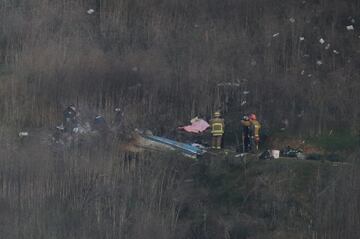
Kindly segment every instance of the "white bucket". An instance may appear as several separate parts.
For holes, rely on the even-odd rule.
[[[280,150],[271,150],[271,154],[274,159],[278,159],[280,155]]]

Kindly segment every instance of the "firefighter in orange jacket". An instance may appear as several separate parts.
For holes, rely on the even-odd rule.
[[[212,148],[215,149],[221,149],[222,142],[222,138],[224,133],[224,127],[225,127],[224,123],[224,119],[221,118],[221,114],[218,111],[214,113],[214,118],[210,120],[211,129],[212,139]]]
[[[257,120],[257,118],[255,114],[251,114],[249,117],[250,121],[250,127],[251,145],[251,149],[253,152],[257,152],[259,148],[260,137],[260,133],[261,125]]]

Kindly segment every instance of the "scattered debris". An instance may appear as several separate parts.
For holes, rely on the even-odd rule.
[[[280,156],[285,157],[298,157],[298,153],[299,154],[304,152],[300,149],[296,149],[289,146],[287,146],[287,147],[281,150],[280,152]]]
[[[322,45],[323,44],[325,43],[325,40],[322,38],[320,38],[319,41]]]
[[[240,87],[240,83],[236,82],[220,82],[222,83],[218,83],[217,86],[225,86],[236,87]]]
[[[339,54],[339,52],[338,51],[334,49],[333,52],[335,54]]]
[[[265,151],[259,155],[259,159],[262,160],[272,160],[275,158],[271,155],[271,151],[269,150],[267,150]]]
[[[96,11],[94,9],[90,9],[86,11],[88,12],[87,13],[90,15],[94,13]]]
[[[347,28],[346,29],[349,31],[355,30],[354,29],[353,25],[349,25],[345,27]]]
[[[306,160],[307,157],[306,154],[303,153],[303,152],[299,152],[296,154],[296,158],[299,160]]]
[[[19,132],[19,134],[18,134],[20,138],[29,136],[29,133],[27,132]]]
[[[301,111],[301,112],[297,114],[298,119],[299,118],[302,118],[304,115],[304,110]],[[305,143],[305,141],[302,142]]]
[[[302,36],[300,36],[299,39],[300,41],[304,41],[306,39]]]
[[[318,65],[322,65],[324,63],[320,60],[317,60],[316,63]]]
[[[132,66],[132,71],[137,72],[138,71],[138,67],[134,66],[133,68]]]
[[[325,51],[326,50],[330,49],[331,44],[330,46],[329,42],[325,47]]]
[[[233,157],[239,158],[237,157],[241,157],[241,158],[247,155],[247,153],[239,153],[241,154],[237,154]]]
[[[139,136],[146,140],[151,142],[156,143],[160,146],[164,147],[169,147],[182,153],[193,158],[196,158],[196,156],[201,155],[205,153],[205,151],[197,147],[193,146],[190,144],[182,143],[177,141],[162,137],[160,137],[152,135],[147,135],[146,133]]]
[[[273,36],[273,38],[278,37],[280,33],[274,33],[276,34],[273,34],[272,38]]]
[[[64,131],[65,129],[64,125],[62,124],[58,126],[56,126],[56,130],[57,129],[61,131]]]
[[[289,20],[291,23],[295,23],[296,19],[295,21],[295,18],[291,17]]]

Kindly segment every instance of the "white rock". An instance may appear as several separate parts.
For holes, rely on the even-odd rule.
[[[280,33],[277,33],[273,34],[273,36],[274,38],[279,36]]]
[[[305,74],[305,70],[302,70],[301,73],[301,75],[304,75]]]
[[[335,54],[339,54],[339,52],[338,51],[334,49],[333,52]]]
[[[312,74],[310,74],[306,75],[310,78],[312,77]]]
[[[300,41],[304,41],[306,39],[302,36],[300,36],[299,39]]]
[[[246,101],[242,101],[241,104],[241,106],[244,106],[247,102]]]
[[[329,49],[331,45],[328,43],[325,47],[326,51],[327,50]]]
[[[295,23],[296,19],[295,21],[295,18],[291,17],[289,20],[291,23]]]
[[[322,65],[324,63],[320,60],[317,60],[316,63],[318,65]]]
[[[325,40],[322,38],[320,38],[319,41],[322,45],[323,44],[325,43]]]

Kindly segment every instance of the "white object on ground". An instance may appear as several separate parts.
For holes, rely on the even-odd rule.
[[[274,159],[278,159],[280,156],[280,151],[278,150],[271,150],[271,155]]]
[[[88,12],[87,13],[90,15],[94,13],[96,11],[94,9],[90,9],[86,11]]]
[[[25,137],[29,136],[29,133],[27,132],[19,132],[19,137]]]
[[[302,70],[301,73],[301,75],[304,75],[305,74],[305,70]]]
[[[349,31],[354,30],[354,29],[353,25],[349,25],[345,27],[347,28],[346,29]]]
[[[323,44],[325,43],[325,40],[322,38],[320,38],[319,41],[322,45]]]
[[[295,18],[291,17],[289,20],[291,23],[295,23],[296,19],[295,21]]]
[[[235,156],[236,158],[241,157],[243,157],[247,155],[247,153],[239,153],[241,154],[236,154]]]
[[[243,91],[243,94],[246,95],[250,93],[250,91]]]
[[[329,49],[331,45],[328,43],[325,47],[326,51],[327,50]]]
[[[300,41],[304,41],[306,39],[302,36],[300,36],[299,39]]]
[[[339,52],[338,51],[334,49],[333,52],[335,54],[339,54]]]
[[[318,65],[322,65],[324,63],[320,60],[317,60],[316,63]]]
[[[241,102],[241,106],[244,106],[247,102],[245,100]]]
[[[278,36],[279,36],[280,33],[275,33],[275,35],[274,33],[272,37],[274,38]]]

